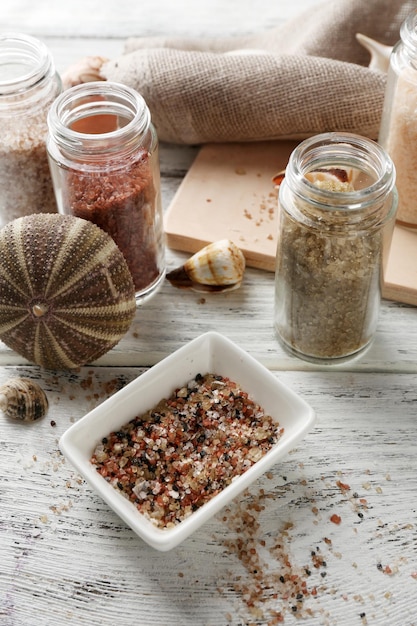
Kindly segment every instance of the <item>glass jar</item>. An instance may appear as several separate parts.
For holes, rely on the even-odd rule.
[[[157,135],[152,124],[149,110],[142,96],[134,90],[118,83],[99,81],[75,86],[62,93],[53,104],[48,115],[49,136],[47,144],[53,181],[59,212],[76,216],[92,221],[112,237],[124,255],[134,281],[137,304],[141,303],[154,294],[165,276],[165,253],[160,186],[160,178]]]
[[[396,167],[396,183],[399,199],[397,217],[398,222],[408,226],[417,227],[417,124],[417,11],[413,11],[402,24],[400,31],[401,38],[394,48],[391,54],[379,137],[378,141],[390,155]]]
[[[50,106],[62,89],[60,79],[55,70],[53,60],[46,46],[35,38],[21,34],[0,34],[0,227],[18,217],[34,213],[51,212],[57,211],[46,151],[47,115]]]
[[[359,355],[370,343],[376,330],[380,301],[380,279],[390,242],[397,204],[395,185],[395,169],[390,158],[378,144],[365,138],[350,134],[325,133],[303,141],[292,153],[279,192],[279,230],[276,261],[274,325],[280,339],[289,352],[309,361],[334,363]]]

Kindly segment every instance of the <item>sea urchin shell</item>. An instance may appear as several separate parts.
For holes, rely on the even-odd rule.
[[[129,328],[136,310],[133,281],[122,253],[108,234],[92,223],[80,218],[55,214],[36,214],[13,220],[0,230],[0,338],[5,344],[28,360],[48,369],[72,369],[97,359],[117,344]]]

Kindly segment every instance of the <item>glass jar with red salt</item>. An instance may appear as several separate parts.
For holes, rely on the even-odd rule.
[[[152,124],[149,110],[142,96],[135,90],[117,83],[98,81],[75,86],[65,91],[55,100],[48,114],[48,124],[49,132],[47,146],[54,188],[59,212],[76,216],[93,222],[109,234],[123,253],[133,278],[138,305],[155,293],[165,277],[165,250],[160,188],[160,178],[157,134]]]

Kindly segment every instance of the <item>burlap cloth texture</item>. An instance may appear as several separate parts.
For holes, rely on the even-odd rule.
[[[368,69],[370,55],[357,41],[355,35],[359,32],[390,46],[399,41],[399,29],[406,16],[417,7],[417,2],[394,0],[327,0],[321,4],[299,14],[296,18],[269,30],[244,37],[210,38],[134,38],[127,40],[123,55],[106,63],[100,71],[104,79],[129,85],[141,93],[148,105],[160,140],[183,144],[301,138],[328,131],[352,132],[377,139],[386,83],[385,72]],[[263,54],[234,54],[229,52],[242,49],[263,51]]]

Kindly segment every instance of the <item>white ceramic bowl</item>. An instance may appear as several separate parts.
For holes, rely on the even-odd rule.
[[[105,401],[77,422],[64,433],[60,440],[61,451],[91,486],[106,502],[143,540],[156,549],[166,551],[175,547],[227,504],[280,459],[301,440],[314,423],[315,415],[312,408],[257,361],[225,337],[215,332],[208,332],[193,340],[148,370]],[[97,444],[112,431],[117,430],[136,416],[154,407],[162,398],[169,397],[175,389],[184,385],[199,373],[204,374],[209,372],[227,377],[241,385],[242,389],[284,428],[284,433],[270,451],[222,491],[173,528],[159,529],[137,510],[135,506],[104,479],[89,461]]]

